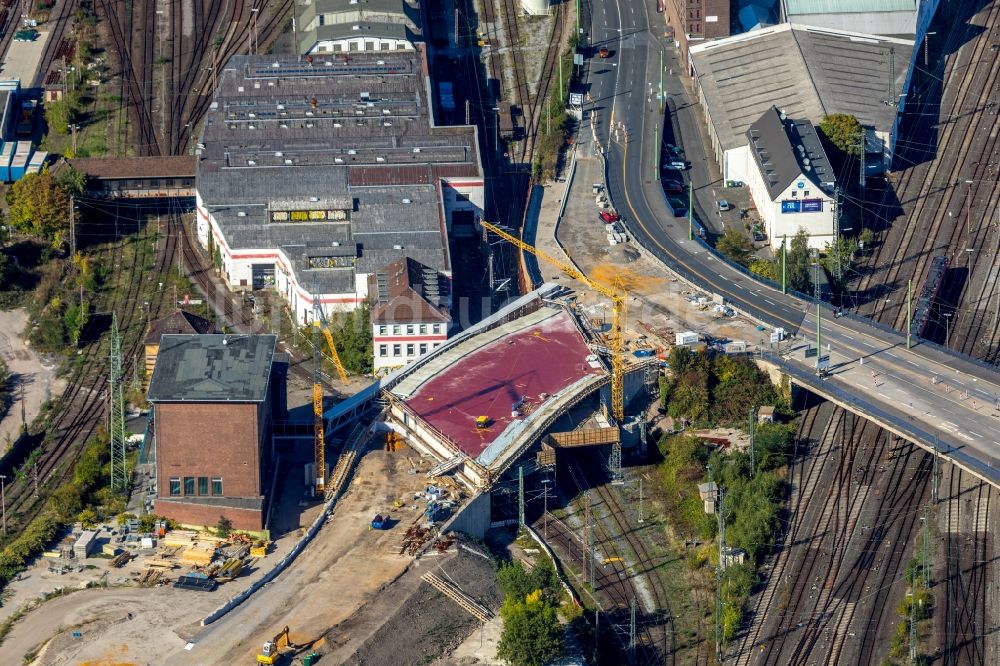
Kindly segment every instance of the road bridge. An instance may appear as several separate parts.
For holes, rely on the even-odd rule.
[[[1000,372],[975,360],[922,341],[907,350],[904,335],[856,317],[822,317],[822,356],[829,356],[830,375],[822,379],[815,372],[816,358],[804,356],[808,338],[815,331],[814,304],[756,280],[724,260],[692,233],[686,220],[674,218],[666,203],[658,175],[663,110],[672,107],[671,97],[684,95],[679,80],[660,70],[660,64],[669,60],[670,44],[662,38],[662,20],[651,5],[636,0],[602,2],[592,13],[591,40],[593,46],[607,46],[614,55],[610,60],[588,60],[583,79],[593,101],[584,110],[593,117],[596,136],[606,159],[606,188],[633,238],[681,279],[726,298],[732,305],[753,318],[797,334],[771,357],[800,385],[806,387],[932,451],[937,451],[989,483],[1000,486],[995,450],[1000,439],[1000,411],[996,410],[1000,387]],[[707,158],[697,129],[681,124],[687,157],[694,165],[696,190],[710,190],[704,162]]]

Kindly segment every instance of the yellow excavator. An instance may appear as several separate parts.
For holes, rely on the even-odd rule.
[[[290,651],[293,656],[312,647],[316,643],[316,639],[299,644],[291,643],[289,627],[286,626],[272,638],[264,643],[261,651],[257,656],[257,663],[269,665],[280,664],[283,651]],[[303,661],[303,666],[311,666],[319,660],[319,655],[313,652],[306,655]]]

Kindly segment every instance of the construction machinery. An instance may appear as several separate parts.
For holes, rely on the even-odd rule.
[[[318,294],[313,296],[313,330],[312,334],[313,354],[313,373],[314,377],[313,394],[314,422],[314,449],[315,477],[314,494],[321,497],[325,491],[325,425],[323,417],[323,393],[321,379],[321,344],[319,338],[321,331],[325,338],[330,351],[331,358],[341,379],[346,386],[349,382],[348,377],[335,346],[332,335],[325,321]]]
[[[612,324],[609,336],[609,348],[612,366],[611,391],[612,413],[615,419],[620,423],[624,421],[624,398],[623,394],[624,372],[624,329],[627,310],[627,295],[617,275],[611,286],[594,281],[576,268],[528,244],[491,223],[482,220],[482,229],[496,235],[519,248],[556,267],[569,277],[580,281],[588,287],[609,299],[612,305]]]
[[[285,648],[295,649],[299,647],[291,643],[289,636],[289,627],[287,625],[270,640],[264,643],[261,651],[257,656],[257,663],[271,665],[278,663],[281,657],[281,651]]]

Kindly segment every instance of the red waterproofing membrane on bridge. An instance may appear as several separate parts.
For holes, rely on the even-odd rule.
[[[603,374],[604,370],[591,367],[585,359],[591,353],[578,329],[567,313],[561,312],[556,316],[511,335],[504,337],[465,357],[426,383],[406,401],[408,406],[437,430],[452,439],[466,455],[475,458],[502,433],[512,420],[512,405],[523,399],[522,414],[526,415],[544,401],[540,397],[541,393],[555,394],[589,374]],[[478,416],[487,416],[490,420],[488,427],[480,429],[475,426]]]

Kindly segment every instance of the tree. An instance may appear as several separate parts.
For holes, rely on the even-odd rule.
[[[848,114],[837,113],[825,116],[819,124],[819,130],[829,142],[847,155],[860,156],[864,129],[856,117]]]
[[[69,126],[75,122],[79,114],[80,108],[79,93],[70,89],[59,101],[45,102],[45,119],[49,130],[59,135],[65,135],[69,133]]]
[[[541,590],[535,590],[521,599],[511,596],[504,600],[500,612],[503,623],[503,630],[497,648],[497,656],[512,666],[542,666],[556,660],[562,655],[564,647],[563,632],[558,620],[555,607],[544,598]]]
[[[70,196],[79,196],[84,192],[86,184],[86,173],[67,165],[65,168],[60,169],[57,178],[58,183]]]
[[[813,254],[808,245],[809,235],[805,230],[800,230],[792,239],[786,254],[786,267],[788,283],[792,290],[808,294],[813,292]]]
[[[70,198],[66,191],[53,177],[46,168],[40,173],[26,175],[12,185],[5,196],[9,207],[9,222],[16,229],[50,241],[54,247],[60,245],[68,228]]]
[[[222,515],[221,514],[216,525],[216,532],[219,537],[224,538],[228,537],[232,533],[233,527],[232,521],[228,518]]]
[[[748,268],[751,273],[770,280],[780,280],[780,261],[770,261],[765,259],[757,258],[750,261]]]
[[[747,263],[749,255],[754,250],[752,244],[748,238],[737,229],[731,228],[727,228],[724,234],[718,241],[715,248],[723,255],[731,260],[744,265]]]
[[[875,236],[874,232],[871,228],[865,227],[861,231],[858,237],[858,241],[859,249],[864,250],[870,247],[874,240]]]
[[[505,599],[511,597],[518,599],[524,598],[534,590],[541,590],[546,599],[554,604],[557,600],[559,588],[558,577],[550,561],[546,560],[527,571],[519,560],[502,564],[497,573],[498,583]]]
[[[372,351],[373,347],[372,332],[370,321],[370,306],[366,303],[351,313],[339,313],[334,315],[329,323],[329,327],[343,365],[351,373],[364,375],[370,373],[372,369]]]

